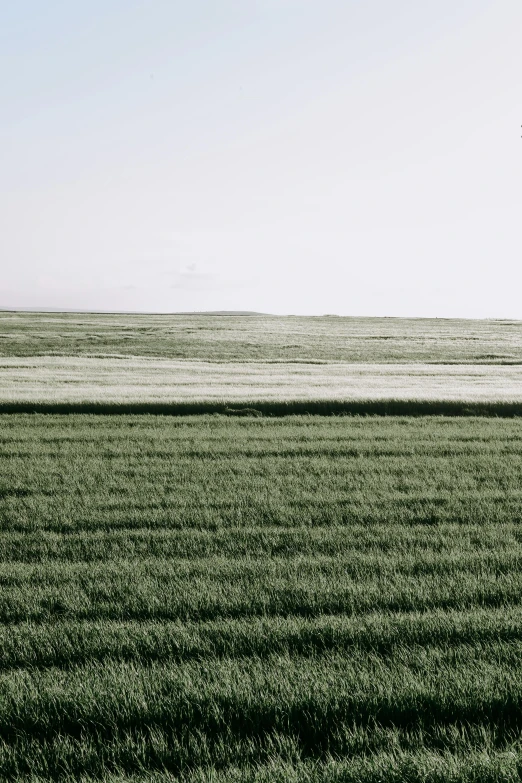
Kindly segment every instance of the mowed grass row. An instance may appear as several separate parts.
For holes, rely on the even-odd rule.
[[[363,571],[374,564],[365,556],[387,553],[404,556],[400,563],[401,568],[407,567],[408,558],[419,558],[419,571],[426,568],[431,557],[446,559],[457,549],[460,558],[468,554],[473,559],[489,560],[489,555],[507,552],[516,557],[522,536],[522,529],[517,521],[483,525],[479,534],[475,524],[463,522],[428,524],[402,524],[377,521],[370,525],[357,523],[324,525],[263,525],[261,520],[258,525],[210,529],[128,529],[85,531],[67,531],[67,535],[53,531],[3,532],[0,563],[45,563],[58,561],[66,563],[93,562],[100,563],[115,560],[185,559],[223,557],[269,557],[277,558],[300,555],[327,556],[350,555],[348,568]],[[440,569],[448,568],[441,562]]]
[[[355,532],[362,526],[370,532],[380,523],[382,540],[407,526],[435,525],[434,541],[441,525],[477,526],[474,534],[483,536],[489,525],[507,525],[516,543],[522,510],[522,421],[497,419],[294,417],[287,419],[238,419],[220,416],[173,418],[158,416],[127,416],[123,417],[12,415],[0,418],[0,523],[5,533],[83,533],[156,530],[146,546],[158,547],[163,531],[171,537],[164,554],[175,555],[174,531],[180,531],[180,556],[196,556],[198,532],[244,528],[243,538],[233,529],[229,538],[208,538],[200,554],[220,554],[231,555],[231,539],[237,539],[238,553],[248,554],[248,536],[259,553],[254,541],[265,530],[266,552],[282,543],[277,526],[289,532],[290,547],[298,528],[347,527]],[[53,538],[27,538],[28,549],[37,540],[43,546]],[[59,546],[75,546],[70,538]],[[90,539],[96,547],[102,539]],[[129,555],[134,548],[129,536]]]
[[[145,664],[155,661],[171,662],[223,658],[266,656],[271,654],[290,655],[313,655],[333,651],[349,654],[367,652],[386,657],[395,652],[415,647],[417,654],[423,654],[419,648],[436,648],[456,657],[467,646],[476,648],[480,657],[491,643],[517,654],[522,643],[522,608],[518,604],[510,607],[476,607],[464,610],[440,609],[399,613],[376,611],[355,615],[321,615],[311,618],[295,616],[254,617],[196,622],[183,620],[173,621],[81,621],[56,617],[49,623],[24,622],[0,625],[0,665],[4,671],[26,667],[58,667],[65,669],[89,662],[116,661],[132,661]]]
[[[518,783],[522,772],[520,753],[513,750],[498,751],[488,746],[488,751],[478,750],[473,745],[474,738],[462,737],[457,731],[448,738],[461,741],[454,753],[423,752],[402,750],[399,732],[388,730],[372,730],[372,751],[367,754],[353,755],[346,760],[327,755],[325,761],[301,760],[293,740],[279,736],[273,737],[267,763],[249,763],[252,748],[247,743],[243,744],[241,761],[236,765],[229,766],[208,764],[180,776],[166,769],[163,760],[168,754],[165,734],[154,730],[136,735],[123,734],[116,746],[111,742],[101,746],[92,741],[79,742],[65,737],[46,745],[46,759],[52,759],[52,769],[59,767],[62,771],[62,779],[83,783],[150,783],[178,783],[181,779],[187,783],[382,783],[386,781],[393,783],[495,783]],[[28,741],[23,744],[25,768],[33,770],[28,777],[17,774],[17,779],[38,783],[49,780],[49,776],[33,774],[41,758],[41,745]],[[139,767],[145,771],[128,774],[104,772],[119,767],[117,757],[123,746],[131,756],[139,759]],[[103,772],[86,775],[76,772],[79,754]],[[204,747],[207,757],[214,759],[229,758],[229,749],[221,745],[217,747]],[[351,745],[355,748],[368,747],[366,733],[354,731]],[[151,772],[151,754],[162,768],[161,772]],[[485,732],[479,736],[481,745],[486,745],[491,735]],[[418,736],[410,732],[410,741],[413,746]],[[437,738],[446,743],[448,736],[442,733]],[[378,743],[386,750],[373,750]],[[285,752],[282,759],[278,753],[282,746]],[[201,743],[194,741],[194,746],[201,750]],[[520,750],[520,743],[511,746]],[[103,768],[98,760],[103,756]],[[293,755],[296,761],[287,761]],[[10,751],[7,747],[6,759]]]
[[[516,749],[521,728],[522,684],[519,668],[520,650],[501,650],[494,644],[481,657],[473,647],[450,657],[445,651],[403,651],[387,659],[368,652],[357,655],[290,656],[270,655],[261,659],[224,659],[201,663],[135,665],[128,663],[87,664],[70,671],[52,668],[40,671],[16,670],[0,678],[0,759],[4,774],[28,771],[37,746],[42,756],[34,771],[40,771],[52,753],[54,770],[66,761],[72,773],[113,769],[166,768],[177,773],[205,765],[221,768],[232,765],[265,763],[276,755],[291,760],[359,757],[396,747],[402,751],[453,752],[465,749],[503,751]],[[72,743],[77,756],[66,759]]]
[[[44,670],[14,670],[0,676],[0,738],[14,740],[21,731],[49,740],[59,733],[81,738],[86,731],[102,731],[107,739],[123,730],[155,727],[181,734],[183,729],[206,734],[211,739],[219,735],[263,741],[265,734],[288,732],[300,737],[305,755],[317,755],[335,749],[339,727],[351,725],[406,729],[416,726],[434,733],[443,724],[496,727],[500,745],[522,729],[522,676],[519,670],[521,645],[492,643],[486,647],[462,646],[455,650],[399,648],[386,657],[367,651],[333,652],[309,656],[271,654],[262,658],[223,658],[202,663],[198,661],[178,663],[151,662],[147,667],[130,662],[86,663],[67,671],[50,667]]]
[[[276,571],[267,560],[250,565],[246,560],[224,568],[210,559],[192,567],[144,568],[116,563],[110,568],[56,569],[48,579],[24,578],[22,573],[7,574],[3,579],[0,601],[0,621],[51,621],[56,617],[66,616],[89,620],[101,618],[112,619],[162,620],[183,619],[199,620],[278,615],[312,617],[327,613],[351,615],[373,611],[416,611],[437,608],[472,608],[476,606],[502,607],[517,604],[522,599],[522,577],[519,559],[509,558],[498,566],[499,559],[480,568],[455,563],[448,572],[433,567],[425,573],[411,569],[406,573],[399,571],[360,576],[342,572],[342,563],[328,568],[311,560],[298,569],[291,564]]]
[[[519,738],[522,730],[522,421],[499,419],[300,417],[283,419],[206,417],[13,415],[0,417],[0,779],[129,779],[232,780],[516,780],[522,766]]]

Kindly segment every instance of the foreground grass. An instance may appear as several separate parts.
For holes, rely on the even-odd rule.
[[[0,419],[0,779],[251,781],[515,781],[521,776],[522,661],[522,421],[502,419],[309,417],[242,419],[219,417],[8,415]]]
[[[188,783],[381,783],[386,780],[392,783],[475,783],[479,781],[486,783],[518,783],[522,770],[520,754],[513,751],[502,752],[466,750],[464,756],[457,753],[453,754],[403,752],[393,747],[394,735],[387,736],[389,750],[372,754],[370,758],[358,757],[346,762],[330,758],[324,762],[304,762],[288,763],[274,755],[267,764],[235,766],[227,767],[225,771],[214,770],[198,770],[183,777]],[[110,774],[99,777],[67,775],[64,779],[86,783],[103,779],[106,783],[163,783],[178,781],[179,777],[167,771],[160,773],[139,773],[130,775]],[[35,783],[46,779],[31,775],[30,780]],[[74,747],[70,747],[70,753],[74,753]]]

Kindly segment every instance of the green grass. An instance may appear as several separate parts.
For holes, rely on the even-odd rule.
[[[68,402],[36,401],[30,402],[12,401],[8,402],[0,400],[0,414],[25,413],[61,414],[128,415],[195,416],[215,414],[231,417],[278,417],[308,415],[325,416],[394,416],[497,417],[510,418],[522,416],[522,401],[503,401],[492,399],[477,401],[450,399],[441,400],[427,399],[334,400],[314,399],[309,401],[289,400],[272,401],[262,400],[242,400],[234,402],[205,401],[193,402],[146,402],[98,401]]]
[[[0,312],[0,356],[134,356],[208,360],[214,362],[243,361],[333,361],[374,363],[417,362],[491,364],[522,364],[522,322],[474,320],[273,316],[155,315],[24,313]]]
[[[0,417],[0,780],[213,781],[517,781],[522,772],[522,420],[501,418],[311,417],[263,418],[12,414]]]
[[[522,416],[522,322],[412,319],[256,316],[49,314],[0,312],[0,413],[41,412],[45,413],[150,414],[186,415],[208,413],[227,413],[283,416],[291,414],[462,415]]]

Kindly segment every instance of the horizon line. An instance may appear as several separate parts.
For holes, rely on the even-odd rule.
[[[457,316],[421,316],[357,315],[341,315],[337,313],[309,314],[298,314],[294,313],[276,314],[257,311],[237,310],[181,311],[120,310],[72,308],[34,307],[10,307],[0,306],[0,312],[11,313],[57,314],[114,315],[173,316],[217,316],[240,317],[309,318],[342,318],[365,319],[424,320],[456,321],[511,321],[522,322],[520,318],[506,316],[502,317],[494,316],[475,317]]]

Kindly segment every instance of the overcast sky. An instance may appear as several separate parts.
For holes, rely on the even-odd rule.
[[[2,4],[0,15],[0,215],[0,306],[166,311],[241,309],[276,313],[411,316],[522,317],[522,1],[513,0],[123,0],[20,0]]]

